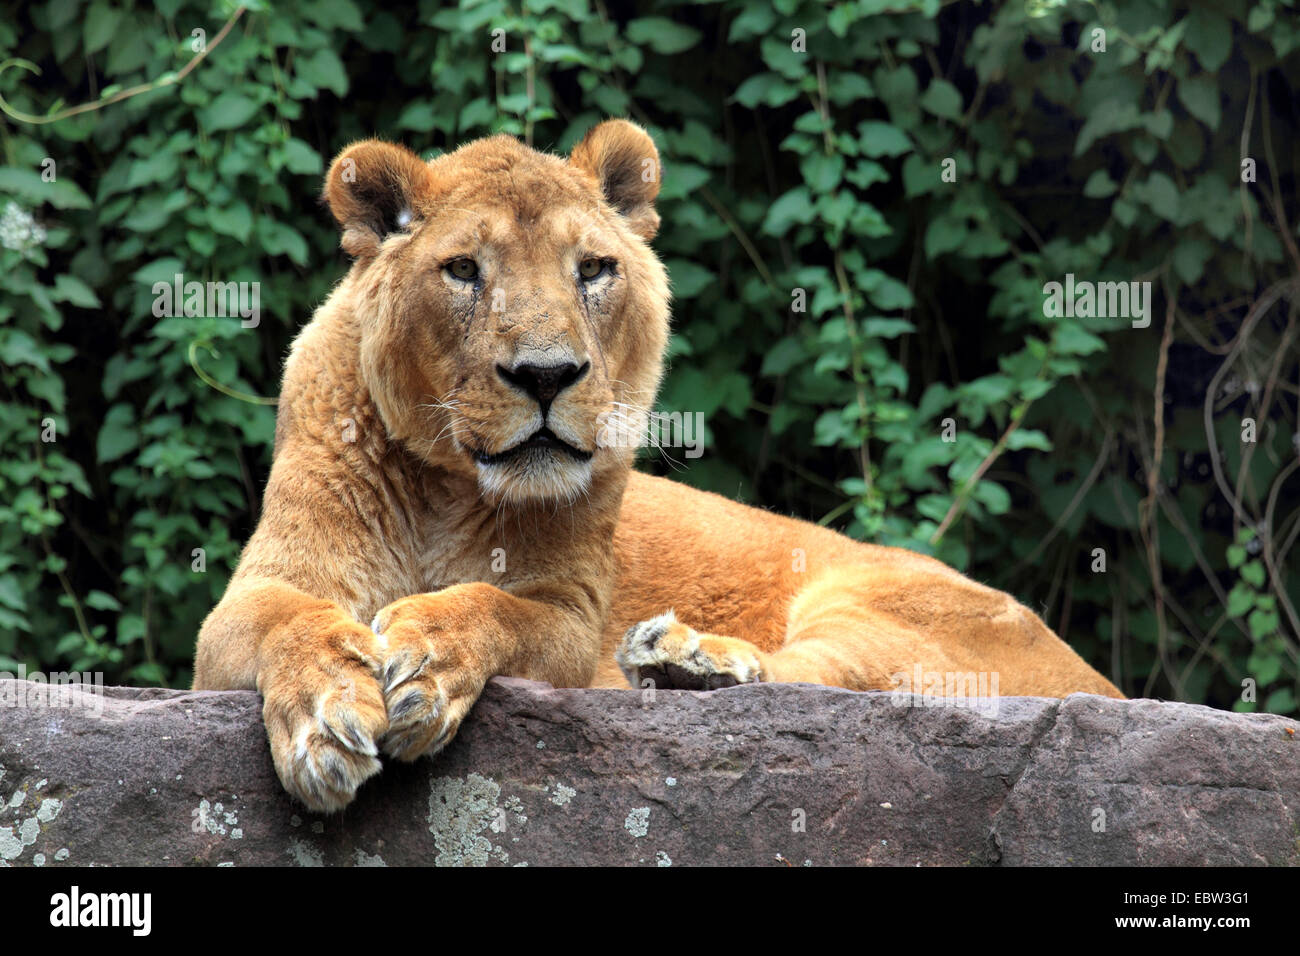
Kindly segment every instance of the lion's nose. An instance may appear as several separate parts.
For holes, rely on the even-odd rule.
[[[509,368],[498,364],[496,368],[499,376],[508,383],[522,390],[539,402],[544,417],[552,402],[561,391],[582,379],[590,368],[590,362],[585,362],[580,366],[572,362],[550,365],[541,365],[524,362]]]

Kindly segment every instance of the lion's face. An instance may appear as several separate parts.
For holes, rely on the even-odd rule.
[[[567,160],[534,151],[508,136],[479,140],[426,164],[404,148],[372,140],[350,147],[337,158],[327,177],[326,198],[343,228],[343,247],[358,258],[347,281],[361,330],[360,370],[390,434],[428,462],[475,477],[483,494],[494,501],[573,500],[603,471],[628,468],[634,451],[625,424],[651,405],[657,388],[668,331],[668,293],[664,268],[646,244],[657,227],[658,155],[648,135],[628,122],[612,120],[593,129]]]

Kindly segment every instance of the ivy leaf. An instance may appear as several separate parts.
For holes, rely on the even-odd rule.
[[[55,301],[67,302],[73,306],[89,309],[97,309],[101,307],[101,303],[94,291],[79,278],[63,273],[56,278],[54,287],[51,293],[51,298]]]
[[[672,291],[675,299],[688,299],[693,298],[716,281],[715,273],[691,261],[682,259],[671,259],[666,262],[670,274]]]
[[[760,231],[767,235],[776,236],[784,235],[793,224],[810,224],[815,216],[815,208],[808,190],[806,186],[799,186],[785,193],[770,206]]]
[[[771,107],[779,107],[795,99],[799,94],[799,88],[774,72],[765,72],[748,78],[737,87],[731,99],[741,105],[751,109],[761,104]]]
[[[119,403],[110,408],[99,431],[96,441],[96,460],[101,463],[113,462],[139,446],[140,435],[135,423],[134,410],[129,404]]]
[[[341,98],[347,94],[349,83],[346,69],[337,55],[330,48],[321,48],[310,56],[298,60],[295,69],[298,77],[318,89],[329,89]]]
[[[323,162],[319,153],[302,140],[291,137],[284,147],[284,158],[285,166],[291,173],[314,176],[320,174],[323,170]]]
[[[815,193],[826,193],[836,188],[841,180],[844,168],[844,158],[838,154],[812,153],[801,162],[801,171],[805,182]]]
[[[1139,184],[1132,189],[1134,197],[1148,206],[1160,217],[1170,222],[1177,222],[1179,209],[1179,195],[1174,182],[1165,174],[1159,171],[1151,173],[1145,183]]]
[[[252,214],[248,206],[242,201],[238,201],[225,209],[217,211],[211,218],[210,225],[213,232],[228,236],[235,239],[241,243],[246,243],[249,239],[253,224]]]
[[[0,167],[0,191],[35,206],[48,202],[57,209],[86,209],[92,206],[91,200],[72,180],[60,179],[54,182],[45,182],[38,173],[32,170],[12,167]]]
[[[1282,660],[1279,655],[1268,653],[1257,647],[1248,658],[1246,663],[1248,674],[1253,677],[1259,686],[1266,686],[1276,680],[1281,675]]]
[[[1294,693],[1290,687],[1283,687],[1271,693],[1265,702],[1264,709],[1270,713],[1279,714],[1288,714],[1296,712],[1298,704]]]
[[[875,94],[874,88],[869,80],[863,75],[845,70],[836,72],[830,79],[827,85],[828,93],[831,102],[839,106],[848,105],[859,100],[866,100],[872,98]]]
[[[1214,79],[1204,74],[1180,79],[1177,84],[1177,91],[1180,100],[1192,116],[1199,120],[1212,130],[1217,130],[1221,116],[1219,84]]]
[[[1263,588],[1265,581],[1265,570],[1262,563],[1257,560],[1253,560],[1240,567],[1240,573],[1243,580],[1257,590]]]
[[[83,27],[83,52],[89,56],[106,47],[112,39],[116,31],[121,14],[102,0],[97,0],[87,11]]]
[[[88,607],[96,610],[111,611],[120,611],[123,605],[110,595],[100,590],[91,590],[85,595],[84,604]]]
[[[1173,252],[1172,260],[1175,271],[1184,282],[1190,285],[1197,283],[1203,275],[1205,266],[1213,253],[1212,245],[1206,240],[1198,237],[1186,237],[1180,239]]]
[[[1083,188],[1083,195],[1087,198],[1105,198],[1115,193],[1118,187],[1105,170],[1097,169],[1090,175]]]
[[[1131,101],[1121,101],[1109,100],[1099,104],[1092,109],[1080,130],[1075,144],[1074,155],[1079,157],[1097,140],[1116,133],[1133,129],[1141,124],[1141,115],[1137,105]]]
[[[883,311],[887,311],[910,308],[915,304],[914,296],[904,283],[891,277],[884,277],[876,287],[868,291],[868,297],[875,306]]]
[[[960,118],[962,105],[962,97],[954,85],[942,79],[936,78],[930,84],[925,93],[920,99],[920,105],[929,112],[942,118],[954,120]]]
[[[1105,350],[1106,346],[1103,340],[1085,329],[1079,323],[1066,321],[1057,327],[1053,336],[1053,344],[1056,351],[1067,354],[1078,355],[1086,355]]]
[[[1217,73],[1230,55],[1233,32],[1232,22],[1209,6],[1197,6],[1187,17],[1183,44],[1197,56],[1203,70],[1209,73]]]
[[[639,46],[647,46],[656,53],[665,54],[675,54],[684,52],[697,44],[702,36],[700,31],[692,27],[677,23],[665,17],[646,17],[633,20],[628,23],[625,32],[628,39]]]
[[[863,152],[868,156],[874,158],[882,156],[898,156],[909,151],[913,148],[912,142],[904,132],[895,126],[881,121],[865,121],[858,125],[859,142]]]
[[[877,338],[895,338],[903,334],[915,332],[917,328],[908,320],[876,316],[868,318],[863,322],[863,334],[868,337]]]
[[[768,351],[764,358],[759,375],[765,377],[784,375],[807,357],[807,350],[797,336],[786,336]]]
[[[221,94],[199,114],[199,121],[204,127],[213,132],[218,132],[242,127],[256,114],[259,108],[255,101],[234,90],[227,90]]]

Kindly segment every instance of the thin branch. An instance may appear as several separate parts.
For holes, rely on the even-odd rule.
[[[13,118],[26,123],[40,125],[53,123],[72,116],[97,110],[125,99],[180,83],[206,56],[220,44],[246,10],[245,6],[239,6],[211,43],[198,53],[179,72],[166,74],[153,81],[126,89],[102,100],[68,108],[46,117],[35,116],[15,109],[0,96],[0,110]],[[42,70],[30,61],[19,58],[11,58],[0,64],[0,74],[10,67],[17,66],[40,77]]]

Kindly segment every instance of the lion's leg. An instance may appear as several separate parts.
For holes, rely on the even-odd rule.
[[[698,632],[677,619],[674,612],[670,612],[642,622],[628,630],[615,654],[616,662],[632,686],[643,687],[649,681],[659,688],[710,690],[768,679],[764,675],[764,653],[746,640]]]
[[[947,568],[919,566],[885,569],[853,565],[831,569],[816,576],[796,592],[789,603],[784,644],[768,652],[744,639],[697,632],[671,613],[640,623],[628,631],[616,655],[621,670],[635,687],[650,679],[659,687],[710,689],[751,682],[805,682],[863,690],[907,689],[917,673],[941,675],[944,686],[959,677],[965,687],[973,674],[977,685],[996,695],[1064,696],[1076,691],[1122,697],[1114,686],[1085,662],[1035,615],[1005,593],[981,585]]]
[[[955,696],[1065,696],[1075,691],[1122,698],[1118,688],[1091,667],[1032,612],[1008,594],[979,583],[947,567],[926,561],[880,568],[871,565],[834,567],[813,578],[794,595],[789,607],[785,644],[765,659],[764,680],[813,682],[862,690],[908,690],[928,694],[936,684]]]
[[[349,803],[363,782],[380,771],[377,743],[389,726],[379,678],[384,656],[375,635],[332,602],[314,598],[282,582],[265,579],[244,579],[233,582],[219,606],[206,619],[199,637],[193,686],[197,690],[258,689],[263,696],[263,715],[275,768],[286,790],[314,812],[334,812]]]
[[[878,653],[880,649],[909,644],[912,636],[888,620],[856,607],[832,620],[824,617],[814,624],[796,624],[783,647],[768,653],[746,639],[700,632],[678,620],[673,612],[639,623],[628,631],[616,653],[616,661],[631,685],[644,688],[650,681],[658,688],[709,690],[756,682],[801,682],[843,687],[856,690],[890,689],[898,685],[892,681],[894,672],[880,663],[891,658]]]

